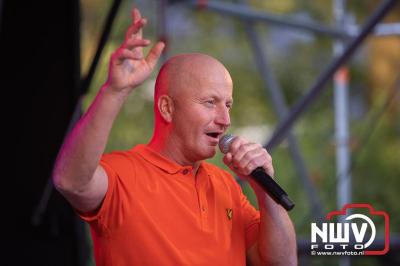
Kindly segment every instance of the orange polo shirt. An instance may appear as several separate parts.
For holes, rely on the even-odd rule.
[[[80,216],[90,224],[94,246],[96,265],[220,265],[246,265],[246,250],[254,244],[257,238],[259,223],[259,213],[247,200],[237,183],[229,173],[209,163],[202,162],[195,176],[191,167],[178,165],[145,145],[139,145],[130,151],[108,153],[102,157],[101,164],[108,174],[109,182],[107,193],[99,210],[94,214],[80,214]]]

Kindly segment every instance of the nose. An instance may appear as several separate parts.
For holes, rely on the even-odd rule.
[[[230,117],[229,108],[224,105],[219,108],[218,109],[215,120],[215,123],[222,126],[226,128],[230,126]]]

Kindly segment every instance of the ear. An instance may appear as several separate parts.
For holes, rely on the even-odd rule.
[[[161,116],[165,121],[169,123],[172,121],[172,117],[174,110],[174,103],[171,97],[167,95],[161,95],[158,100],[158,109]]]

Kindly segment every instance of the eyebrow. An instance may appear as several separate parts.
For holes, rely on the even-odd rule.
[[[217,101],[221,101],[223,100],[222,97],[221,97],[217,94],[213,93],[209,93],[211,94],[201,96],[200,99],[204,99],[211,98],[209,97],[219,100]],[[232,104],[233,102],[233,98],[231,98],[227,100],[227,102]]]

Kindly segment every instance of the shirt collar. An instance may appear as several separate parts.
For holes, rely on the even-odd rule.
[[[194,170],[192,166],[183,166],[167,158],[147,145],[141,144],[140,144],[133,148],[134,152],[135,151],[143,158],[150,163],[170,174],[175,174],[179,172],[190,171]],[[202,166],[204,162],[200,162],[199,170]]]

